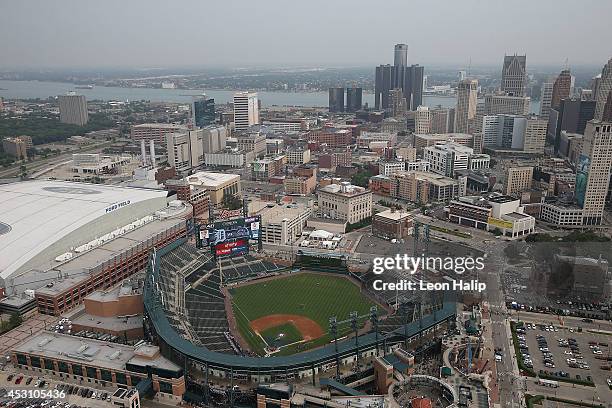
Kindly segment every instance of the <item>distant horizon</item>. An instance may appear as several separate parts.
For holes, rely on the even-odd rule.
[[[267,71],[282,70],[351,70],[374,70],[376,66],[387,64],[385,61],[375,65],[303,65],[254,65],[250,66],[212,65],[175,65],[143,67],[123,65],[94,67],[88,66],[34,66],[30,65],[24,66],[0,66],[0,72],[43,72],[47,71],[56,72],[60,71],[65,72],[73,71],[77,72],[112,71],[146,71],[195,70],[220,70],[229,72],[246,70],[253,71],[263,70]],[[467,70],[467,67],[463,67],[457,64],[449,63],[445,64],[437,63],[433,64],[426,63],[417,63],[427,69],[446,69]],[[542,69],[565,69],[565,64],[530,64],[527,55],[527,72]],[[599,64],[592,63],[586,64],[568,64],[569,70],[600,69],[607,63],[607,59]],[[501,72],[503,60],[497,63],[472,64],[470,69],[497,69]]]
[[[512,2],[471,0],[430,2],[425,4],[402,0],[387,0],[383,6],[364,0],[312,0],[305,2],[228,0],[223,2],[204,2],[197,0],[186,0],[178,4],[157,0],[86,2],[79,0],[24,0],[17,2],[2,2],[0,17],[0,38],[9,39],[0,43],[3,67],[27,68],[48,67],[85,67],[98,69],[120,67],[369,67],[393,62],[393,46],[398,43],[408,44],[408,62],[427,66],[486,67],[501,66],[504,55],[526,54],[528,67],[563,67],[567,59],[569,66],[603,66],[612,54],[608,18],[612,13],[612,2],[599,0],[580,2],[573,0],[516,0]]]

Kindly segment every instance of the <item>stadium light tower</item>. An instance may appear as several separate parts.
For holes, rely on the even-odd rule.
[[[374,328],[375,333],[376,349],[376,355],[379,356],[379,347],[378,328],[378,324],[377,307],[373,305],[370,309],[370,320]]]
[[[339,364],[340,366],[339,358],[337,338],[338,331],[337,326],[337,320],[336,316],[333,316],[329,318],[329,321],[330,331],[334,339],[335,350],[336,366],[336,378],[339,379],[340,377]]]
[[[404,318],[404,347],[407,352],[408,349],[408,315],[409,309],[408,304],[409,303],[405,302],[400,305],[400,310]]]
[[[351,326],[355,334],[356,357],[356,364],[357,370],[359,367],[359,354],[358,333],[358,312],[356,311],[352,311],[354,312],[350,312],[349,318],[350,316]]]

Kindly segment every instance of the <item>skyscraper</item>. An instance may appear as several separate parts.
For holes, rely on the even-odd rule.
[[[469,128],[469,122],[474,119],[476,114],[477,96],[478,81],[474,79],[467,79],[459,82],[457,92],[457,102],[455,114],[455,120],[454,131],[458,133],[467,133]]]
[[[191,108],[192,120],[192,124],[196,127],[204,127],[213,124],[215,121],[215,103],[213,98],[208,98],[204,95],[199,97],[194,97]]]
[[[393,89],[392,82],[394,75],[394,71],[392,66],[387,64],[376,67],[375,74],[375,109],[379,110],[381,109],[383,110],[388,108],[389,96],[389,91]]]
[[[346,89],[346,112],[356,112],[362,108],[362,88],[354,86]]]
[[[58,97],[59,103],[60,121],[61,123],[74,124],[80,126],[84,126],[88,121],[88,112],[86,99],[84,95],[78,95],[73,92],[71,92],[66,95],[61,95]]]
[[[329,88],[329,112],[344,112],[344,88]]]
[[[482,133],[484,146],[504,149],[510,149],[528,153],[541,154],[544,152],[547,124],[546,120],[541,119],[534,115],[529,117],[513,115],[488,115],[483,117],[482,124]]]
[[[595,114],[594,118],[600,120],[602,119],[605,106],[608,96],[612,89],[612,58],[610,58],[606,65],[602,69],[601,77],[598,82],[597,86],[597,90],[595,96],[596,103]]]
[[[552,101],[554,82],[550,81],[546,81],[542,83],[540,101],[540,116],[547,118],[550,112]]]
[[[415,113],[415,134],[427,134],[431,133],[431,112],[427,106],[418,106]]]
[[[605,105],[604,106],[604,110],[602,116],[602,121],[608,122],[612,122],[612,92],[610,92],[609,91],[607,100]]]
[[[577,167],[575,193],[577,202],[583,209],[583,225],[601,225],[610,179],[610,170],[612,166],[612,123],[593,120],[587,123],[583,140],[582,151],[580,155]]]
[[[553,90],[551,104],[552,109],[558,109],[562,100],[570,97],[570,92],[572,84],[572,76],[569,69],[567,69],[562,71],[556,79],[553,86]]]
[[[407,109],[414,110],[422,104],[424,73],[424,67],[417,65],[407,66],[407,46],[404,44],[397,44],[395,50],[394,65],[381,65],[376,67],[375,78],[375,109],[388,109],[389,91],[392,89],[401,88],[405,99]]]
[[[394,66],[407,66],[408,45],[406,44],[396,44],[394,48]]]
[[[422,105],[424,74],[424,67],[417,64],[406,68],[405,75],[405,84],[403,90],[407,103],[408,110],[416,110],[417,107]]]
[[[561,130],[572,133],[584,134],[585,129],[587,122],[593,119],[595,111],[596,102],[593,100],[581,100],[577,98],[569,98],[561,101],[560,105],[558,109],[551,109],[548,121],[548,138],[555,141],[555,152],[559,152]]]
[[[242,131],[246,130],[251,126],[259,124],[259,102],[257,93],[249,92],[236,92],[233,97],[234,107],[234,126],[236,131]]]
[[[525,96],[526,82],[527,78],[526,73],[526,55],[521,56],[516,55],[510,56],[505,56],[502,72],[501,90],[508,94],[516,96]]]
[[[499,114],[504,114],[525,115],[529,114],[530,106],[530,97],[522,96],[515,96],[496,93],[497,94],[485,94],[484,109],[483,113],[486,115]]]

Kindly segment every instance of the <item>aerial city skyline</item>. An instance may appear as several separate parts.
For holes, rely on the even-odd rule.
[[[610,408],[612,392],[612,52],[607,40],[612,5],[602,1],[428,2],[279,2],[120,2],[28,1],[0,5],[0,110],[0,405],[15,408],[191,407],[550,408]]]

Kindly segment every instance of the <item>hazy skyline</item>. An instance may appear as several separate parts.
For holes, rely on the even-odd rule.
[[[326,1],[290,2],[277,0],[212,2],[188,0],[180,2],[106,0],[102,2],[70,0],[0,2],[0,67],[78,67],[82,68],[204,66],[218,67],[287,66],[371,66],[392,62],[394,43],[407,43],[409,64],[467,66],[470,60],[473,65],[501,65],[504,54],[526,53],[528,67],[542,65],[563,66],[567,57],[569,65],[603,65],[612,55],[608,18],[612,13],[612,2],[605,0],[571,1],[567,0],[465,1]]]

